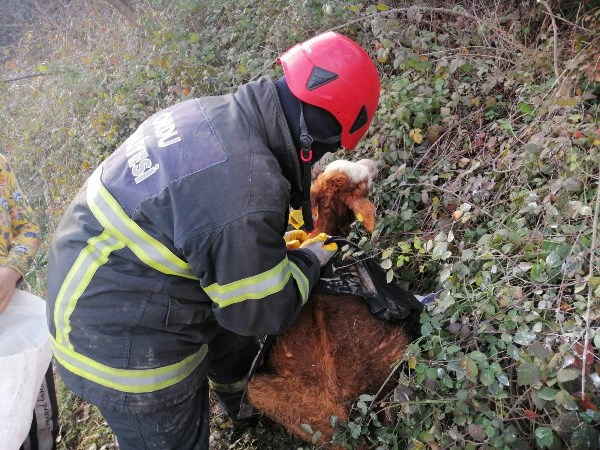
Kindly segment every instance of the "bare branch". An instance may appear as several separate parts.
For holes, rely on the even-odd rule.
[[[591,280],[594,275],[595,261],[595,254],[597,242],[600,211],[600,171],[598,177],[596,194],[595,209],[592,232],[592,239],[590,253],[588,280],[588,288],[587,303],[585,320],[584,341],[581,357],[582,364],[581,385],[581,398],[585,399],[585,384],[588,353],[589,337],[589,332],[591,324],[591,313],[593,302],[593,289],[590,284]]]
[[[549,17],[550,16],[553,28],[554,37],[553,41],[554,65],[554,70],[556,78],[559,79],[560,75],[560,71],[558,65],[558,30],[555,17],[550,6],[547,1],[543,0],[536,0],[545,7],[548,12]]]
[[[54,73],[48,72],[39,72],[37,73],[36,73],[25,75],[18,77],[1,80],[0,79],[0,83],[5,83],[17,81],[30,78],[46,76],[50,75],[54,75]]]

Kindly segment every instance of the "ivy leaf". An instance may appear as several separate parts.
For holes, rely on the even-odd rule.
[[[530,275],[533,281],[538,282],[545,282],[547,277],[544,268],[545,270],[545,264],[539,263],[537,263],[532,266],[531,270]]]
[[[508,387],[510,384],[510,382],[506,374],[499,374],[495,376],[497,377],[496,378],[500,384],[501,384]]]

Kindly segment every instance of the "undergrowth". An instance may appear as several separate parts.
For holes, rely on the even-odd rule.
[[[264,75],[281,76],[274,59],[287,47],[318,32],[333,28],[354,38],[372,54],[382,77],[382,96],[374,124],[356,152],[327,157],[375,158],[380,172],[373,194],[379,220],[375,233],[367,235],[357,226],[351,235],[365,253],[377,256],[388,277],[418,292],[439,291],[437,303],[421,318],[422,337],[412,344],[394,371],[399,379],[382,401],[365,395],[356,403],[353,421],[340,425],[339,443],[351,449],[363,441],[378,449],[593,449],[599,447],[598,415],[600,287],[598,217],[600,212],[599,37],[600,6],[594,1],[455,2],[451,1],[412,2],[282,1],[134,0],[136,26],[103,2],[56,1],[35,5],[35,22],[22,31],[18,45],[6,46],[0,77],[0,90],[0,145],[11,161],[44,229],[46,244],[28,278],[34,292],[44,296],[46,245],[64,208],[88,175],[139,123],[159,109],[190,97],[231,92],[237,85]],[[64,431],[62,448],[111,448],[112,437],[96,411],[63,391],[61,413]]]

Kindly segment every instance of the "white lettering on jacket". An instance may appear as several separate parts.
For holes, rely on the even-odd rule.
[[[158,117],[154,123],[155,127],[155,134],[158,141],[158,147],[162,148],[167,147],[171,145],[181,141],[181,137],[179,135],[175,125],[174,121],[170,112],[166,112]]]
[[[132,135],[126,144],[125,153],[127,159],[127,163],[136,184],[137,184],[151,176],[159,170],[160,164],[153,164],[149,156],[145,142],[146,138],[141,127],[137,132]],[[153,121],[154,130],[157,141],[158,148],[164,148],[181,141],[181,138],[176,128],[174,121],[170,112],[164,112]]]
[[[153,165],[146,148],[145,141],[146,137],[145,137],[142,132],[132,135],[130,140],[126,143],[125,153],[127,157],[127,163],[136,184],[137,184],[154,174],[159,169],[160,165],[158,164]]]

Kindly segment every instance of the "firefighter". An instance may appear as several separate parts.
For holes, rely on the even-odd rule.
[[[290,326],[319,278],[320,269],[335,252],[320,236],[304,243],[302,248],[287,251],[284,238],[290,206],[301,207],[309,217],[310,167],[322,154],[339,148],[354,149],[369,127],[378,103],[380,86],[377,70],[366,52],[354,40],[330,31],[293,47],[279,57],[285,75],[277,81],[264,77],[241,86],[234,94],[186,100],[163,110],[146,120],[89,178],[66,211],[53,237],[48,264],[48,316],[54,354],[62,380],[76,395],[97,406],[117,437],[121,449],[208,449],[210,384],[229,417],[237,419],[248,372],[259,348],[257,336],[279,334]]]

